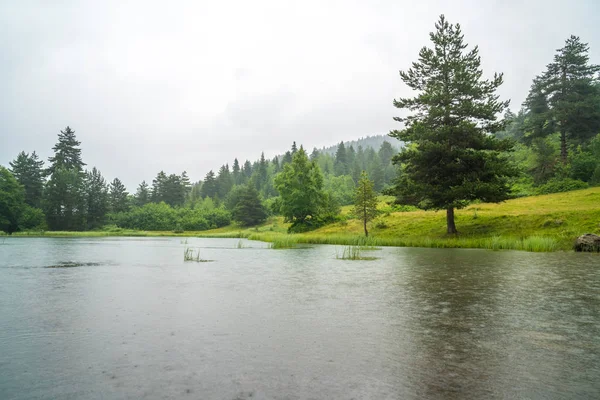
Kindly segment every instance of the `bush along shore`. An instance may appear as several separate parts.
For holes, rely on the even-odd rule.
[[[477,248],[499,250],[518,250],[540,252],[572,250],[576,238],[586,233],[600,233],[600,187],[582,190],[514,199],[498,204],[475,204],[456,212],[459,235],[444,234],[445,218],[444,212],[424,211],[396,211],[388,203],[392,198],[380,198],[378,217],[370,223],[370,237],[364,237],[362,222],[351,215],[352,207],[343,207],[340,220],[309,232],[293,234],[287,233],[289,224],[284,223],[282,217],[272,217],[259,226],[245,228],[234,224],[206,231],[142,231],[123,229],[112,226],[102,230],[82,232],[17,232],[12,236],[77,237],[126,236],[191,236],[221,238],[244,238],[272,243],[272,248],[291,248],[299,244],[329,244],[351,246],[394,246],[444,248]]]

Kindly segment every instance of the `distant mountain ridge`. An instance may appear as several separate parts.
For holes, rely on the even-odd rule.
[[[349,148],[351,145],[356,151],[360,145],[363,149],[372,148],[378,151],[383,142],[386,141],[390,143],[394,149],[399,150],[403,147],[403,143],[395,138],[383,134],[381,135],[376,135],[363,137],[356,140],[344,141],[345,148]],[[335,154],[338,147],[339,143],[333,145],[319,149],[317,151],[328,154]]]

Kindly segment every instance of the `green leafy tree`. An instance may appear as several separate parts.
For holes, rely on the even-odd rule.
[[[488,202],[500,202],[509,197],[508,177],[517,174],[502,155],[513,147],[509,141],[501,141],[489,134],[500,130],[504,126],[495,117],[507,107],[508,102],[499,101],[495,91],[502,83],[502,74],[495,74],[493,80],[483,80],[480,59],[477,46],[468,51],[459,25],[451,25],[442,14],[436,25],[436,31],[429,34],[434,48],[421,48],[418,59],[409,70],[400,72],[401,79],[412,89],[418,92],[417,97],[395,100],[394,105],[400,109],[407,109],[413,113],[405,118],[395,117],[395,121],[404,122],[404,130],[394,131],[389,134],[409,144],[394,158],[394,162],[403,164],[402,174],[395,188],[399,203],[414,204],[426,209],[445,209],[447,218],[447,233],[452,234],[457,233],[454,218],[454,209],[463,207],[477,199]]]
[[[282,172],[275,177],[275,186],[281,197],[281,212],[286,222],[292,222],[292,230],[297,227],[305,227],[314,226],[326,202],[325,194],[323,190],[323,176],[319,168],[315,162],[310,162],[305,151],[301,146],[294,156],[291,163],[285,165]]]
[[[35,151],[30,154],[23,152],[19,153],[16,159],[9,163],[11,172],[17,180],[25,189],[25,202],[32,207],[40,207],[42,199],[43,189],[45,179],[44,162],[38,158],[38,156]]]
[[[100,171],[94,167],[91,171],[86,171],[85,186],[86,218],[87,224],[87,229],[94,229],[102,227],[105,222],[105,218],[108,211],[109,202],[108,191],[108,186]]]
[[[17,180],[9,170],[4,167],[0,166],[0,230],[10,234],[17,230],[19,226],[19,222],[26,207],[25,200],[25,191],[22,185]]]
[[[262,203],[258,192],[255,187],[251,185],[248,185],[242,189],[237,200],[237,203],[233,209],[232,218],[243,226],[251,226],[256,225],[265,221],[267,217],[267,213],[266,209]]]
[[[117,177],[109,184],[109,202],[111,211],[116,213],[121,212],[127,211],[129,208],[129,204],[128,193],[125,187],[121,181]]]
[[[365,236],[368,236],[367,223],[377,216],[377,198],[373,187],[374,185],[372,181],[368,177],[367,173],[363,171],[360,179],[357,185],[355,194],[354,213],[362,221],[364,229]]]

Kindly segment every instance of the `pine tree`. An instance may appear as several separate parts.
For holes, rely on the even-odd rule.
[[[161,203],[159,202],[165,201],[167,193],[166,192],[166,188],[167,176],[164,171],[161,170],[153,180],[152,184],[151,197],[152,202],[157,203]]]
[[[180,181],[183,188],[184,199],[185,199],[191,190],[191,183],[186,171],[183,171],[180,177]]]
[[[140,207],[150,202],[150,192],[148,184],[147,184],[144,179],[139,185],[136,191],[136,193],[134,197],[134,204]]]
[[[230,171],[229,167],[227,164],[220,167],[216,180],[217,182],[217,193],[220,199],[225,199],[228,194],[233,186],[234,183]]]
[[[86,213],[87,229],[95,229],[103,226],[105,222],[105,217],[108,210],[108,185],[100,172],[95,167],[90,171],[86,171],[85,186],[85,193]]]
[[[368,236],[367,223],[377,216],[377,199],[375,191],[373,189],[373,182],[368,177],[367,172],[362,171],[360,180],[358,182],[355,193],[354,214],[357,215],[363,224],[365,236]]]
[[[216,179],[214,172],[211,169],[206,175],[204,181],[202,185],[201,192],[203,198],[207,197],[214,198],[218,193],[218,187]]]
[[[48,226],[50,230],[61,231],[72,231],[83,230],[85,227],[85,212],[86,208],[85,199],[85,189],[84,174],[76,169],[53,168],[53,172],[45,187],[43,204]]]
[[[283,166],[292,162],[292,153],[289,151],[287,151],[282,158],[282,169],[283,167]]]
[[[128,193],[122,182],[116,177],[109,185],[109,202],[111,211],[116,213],[119,212],[126,212],[129,208]]]
[[[348,163],[345,145],[343,141],[338,145],[335,157],[334,171],[336,176],[345,175],[348,173]]]
[[[30,155],[22,151],[15,160],[9,163],[11,172],[17,180],[25,188],[25,202],[32,207],[39,208],[41,204],[45,177],[44,162],[39,159],[35,151]]]
[[[182,181],[181,176],[176,174],[169,174],[165,179],[163,188],[163,192],[162,201],[169,205],[173,207],[180,206],[184,205],[186,194],[186,190],[185,186]]]
[[[252,185],[248,185],[242,188],[238,195],[236,203],[233,209],[232,218],[243,226],[253,226],[265,221],[267,217],[266,209],[260,199],[258,191]]]
[[[291,147],[291,154],[292,156],[296,154],[297,150],[297,146],[295,141],[294,141]]]
[[[50,176],[45,188],[43,204],[49,228],[53,230],[81,230],[85,228],[85,185],[83,168],[86,164],[82,162],[80,144],[71,128],[67,126],[65,130],[60,132],[57,143],[53,148],[55,155],[49,158],[50,165],[48,169]]]
[[[596,85],[599,79],[596,75],[600,70],[600,66],[589,64],[589,45],[580,41],[580,37],[572,36],[565,43],[565,47],[558,49],[553,62],[547,65],[547,70],[539,79],[538,83],[544,96],[548,100],[549,109],[546,113],[546,120],[552,122],[560,132],[561,146],[561,158],[564,164],[568,160],[568,139],[579,145],[590,139],[600,131],[600,94]]]
[[[279,161],[279,157],[277,156],[275,156],[271,162],[271,165],[273,165],[273,173],[274,175],[280,172],[281,171],[281,167]]]
[[[508,102],[499,101],[495,91],[502,83],[502,74],[495,74],[493,80],[483,80],[478,47],[468,50],[460,26],[450,24],[442,14],[436,25],[436,31],[430,34],[433,48],[422,47],[418,59],[409,70],[400,72],[401,79],[412,89],[418,92],[417,97],[394,100],[396,108],[409,110],[413,113],[405,118],[393,118],[405,124],[404,130],[390,132],[390,136],[398,138],[408,144],[394,160],[403,166],[402,174],[395,190],[399,203],[414,204],[426,209],[446,209],[447,233],[452,234],[457,233],[454,218],[454,209],[463,207],[477,199],[487,202],[501,202],[509,196],[508,177],[517,174],[502,155],[513,146],[507,141],[501,141],[489,134],[501,130],[504,124],[495,117],[508,106]]]
[[[314,147],[310,156],[310,160],[312,161],[316,161],[319,155],[319,152],[317,148],[315,147]]]
[[[54,156],[49,158],[50,166],[48,172],[51,175],[56,169],[61,168],[69,170],[74,170],[78,172],[82,172],[83,168],[86,164],[82,162],[80,145],[81,143],[75,138],[75,132],[68,125],[64,131],[60,131],[57,144],[51,149],[55,152]]]
[[[240,174],[241,176],[241,170],[239,162],[237,158],[235,158],[234,161],[232,168],[232,176],[234,184],[238,185],[241,183],[241,179]]]
[[[258,191],[263,190],[267,184],[267,175],[268,163],[266,160],[263,152],[259,161],[257,170],[256,171],[255,185]]]
[[[246,182],[251,178],[253,170],[252,167],[252,165],[249,160],[246,160],[243,166],[242,172],[243,174],[242,182],[240,183],[244,183]]]

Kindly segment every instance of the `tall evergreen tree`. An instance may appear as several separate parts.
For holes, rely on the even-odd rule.
[[[166,192],[167,176],[165,172],[161,170],[153,180],[152,184],[151,197],[152,202],[159,203],[166,200],[167,193]]]
[[[108,190],[108,185],[100,172],[95,167],[90,171],[86,171],[85,186],[85,195],[86,213],[87,229],[95,229],[103,226],[105,222],[105,217],[109,207]]]
[[[242,169],[243,174],[243,178],[241,183],[245,183],[246,182],[251,178],[253,170],[252,167],[252,165],[249,160],[246,160],[243,166],[243,171]]]
[[[50,165],[48,169],[50,176],[44,192],[44,208],[50,230],[80,230],[85,228],[85,189],[83,168],[86,164],[82,162],[80,144],[71,128],[67,126],[65,130],[59,133],[57,143],[53,148],[55,155],[49,158]]]
[[[20,184],[23,185],[25,192],[25,202],[32,207],[39,208],[41,204],[45,177],[45,172],[43,167],[44,163],[41,159],[40,161],[35,151],[30,154],[28,154],[22,151],[15,160],[9,163],[11,172]]]
[[[292,162],[292,153],[289,151],[287,151],[282,158],[282,169],[285,164],[288,164]]]
[[[273,166],[273,173],[276,174],[280,172],[281,170],[281,166],[279,162],[279,157],[277,156],[275,156],[272,161],[271,163]]]
[[[232,218],[243,226],[249,226],[256,225],[266,220],[267,216],[266,208],[265,208],[260,199],[258,191],[251,185],[246,185],[239,194],[232,213]]]
[[[239,185],[241,182],[240,176],[241,174],[241,170],[239,162],[237,158],[235,158],[233,163],[232,170],[232,176],[234,184]]]
[[[346,149],[343,140],[338,146],[336,151],[334,168],[336,176],[345,175],[348,173],[348,163]]]
[[[405,84],[418,93],[416,97],[393,100],[396,108],[409,110],[413,113],[405,118],[396,117],[395,121],[404,122],[404,130],[390,132],[390,135],[410,144],[395,158],[395,162],[403,165],[402,175],[395,189],[399,201],[405,204],[414,204],[426,209],[446,209],[447,233],[452,234],[457,233],[454,218],[454,209],[463,207],[477,199],[488,202],[499,202],[507,199],[510,189],[507,178],[516,173],[503,156],[503,152],[512,149],[509,141],[501,141],[489,134],[500,130],[504,125],[495,117],[508,106],[508,102],[499,101],[496,90],[502,83],[502,74],[495,74],[492,80],[482,80],[481,62],[477,46],[468,51],[460,26],[451,24],[442,15],[436,25],[436,31],[430,34],[433,48],[423,47],[419,53],[419,59],[406,71],[401,71],[400,75]]]
[[[367,223],[377,216],[377,199],[375,191],[373,189],[373,182],[368,177],[367,172],[362,171],[360,180],[357,185],[355,194],[354,213],[362,221],[365,235],[368,236]]]
[[[312,161],[316,161],[319,155],[319,152],[317,148],[315,147],[314,147],[310,156],[310,160]]]
[[[139,185],[134,196],[134,204],[140,207],[150,202],[150,197],[151,197],[149,188],[148,184],[147,184],[144,179]]]
[[[191,183],[186,171],[183,171],[180,177],[180,181],[183,189],[184,199],[188,195],[191,190]]]
[[[218,193],[218,187],[216,178],[214,173],[211,169],[206,175],[203,183],[201,189],[201,193],[203,198],[209,197],[214,198]]]
[[[81,142],[76,139],[75,132],[68,125],[64,131],[60,131],[57,144],[51,149],[54,151],[55,155],[49,158],[50,165],[48,171],[51,175],[56,169],[61,168],[69,170],[74,170],[78,172],[82,172],[85,165],[82,160],[80,147]]]
[[[228,194],[231,190],[234,184],[229,167],[227,164],[220,167],[216,180],[217,182],[217,193],[220,199],[225,199]]]
[[[84,174],[76,169],[68,169],[62,168],[53,168],[52,174],[45,187],[43,204],[48,226],[50,230],[63,231],[72,231],[83,230],[85,227],[85,220],[86,214]]]
[[[164,180],[162,201],[169,205],[173,207],[182,206],[185,202],[186,192],[186,188],[182,180],[182,176],[175,174],[169,174]]]
[[[561,145],[561,158],[563,163],[567,163],[568,151],[568,139],[578,144],[590,139],[600,131],[600,94],[596,85],[598,81],[597,74],[600,70],[600,66],[589,64],[589,45],[580,41],[580,37],[572,36],[565,41],[565,47],[558,49],[553,62],[547,65],[547,69],[540,79],[541,89],[547,100],[550,109],[546,119],[552,121],[560,131]]]
[[[122,182],[117,177],[109,184],[109,198],[110,208],[112,212],[123,212],[129,209],[128,193]]]

